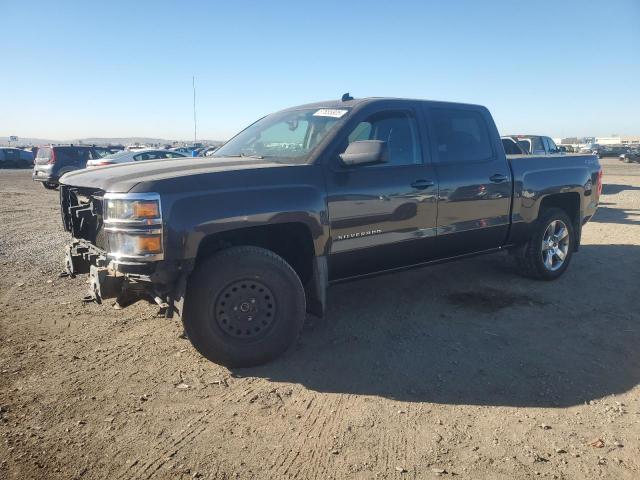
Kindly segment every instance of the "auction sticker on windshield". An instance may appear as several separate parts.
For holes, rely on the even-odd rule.
[[[324,108],[326,109],[320,109],[313,114],[313,116],[320,116],[327,117],[340,118],[345,115],[348,111],[349,110],[335,109],[328,109]]]

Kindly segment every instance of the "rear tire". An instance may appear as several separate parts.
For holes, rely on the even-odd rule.
[[[54,190],[58,188],[58,185],[53,183],[45,182],[42,183],[42,184],[45,189],[50,190]]]
[[[269,250],[251,246],[239,246],[223,250],[206,259],[198,266],[189,279],[184,307],[183,321],[186,334],[196,350],[209,360],[230,367],[247,367],[263,364],[279,356],[297,340],[304,323],[306,310],[304,289],[298,275],[284,259]]]
[[[542,213],[539,218],[534,232],[528,242],[518,248],[516,252],[516,263],[521,274],[527,277],[542,280],[553,280],[561,276],[568,267],[572,257],[575,239],[573,223],[565,211],[558,208],[550,208]]]

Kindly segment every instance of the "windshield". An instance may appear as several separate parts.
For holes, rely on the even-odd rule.
[[[315,108],[300,110],[288,111],[276,113],[263,118],[247,128],[216,151],[213,157],[234,157],[275,158],[279,161],[290,163],[306,163],[314,150],[328,134],[348,113],[348,109],[333,109]]]

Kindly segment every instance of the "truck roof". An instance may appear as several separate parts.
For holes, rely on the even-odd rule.
[[[359,98],[343,101],[336,99],[310,103],[291,107],[284,109],[283,111],[304,109],[321,108],[337,109],[346,107],[351,108],[368,104],[391,101],[408,102],[418,102],[432,104],[438,106],[459,106],[475,108],[485,108],[484,106],[473,104],[450,102],[432,100],[390,97],[366,97],[364,98]]]

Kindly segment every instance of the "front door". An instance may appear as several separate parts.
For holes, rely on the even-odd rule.
[[[328,206],[331,234],[329,265],[330,280],[352,277],[423,262],[432,258],[436,229],[437,199],[437,184],[434,169],[427,160],[427,153],[423,147],[422,122],[414,108],[397,109],[380,109],[360,112],[340,144],[339,151],[343,152],[350,142],[361,140],[381,140],[387,143],[388,162],[372,165],[346,166],[337,158],[331,160],[327,173]]]

